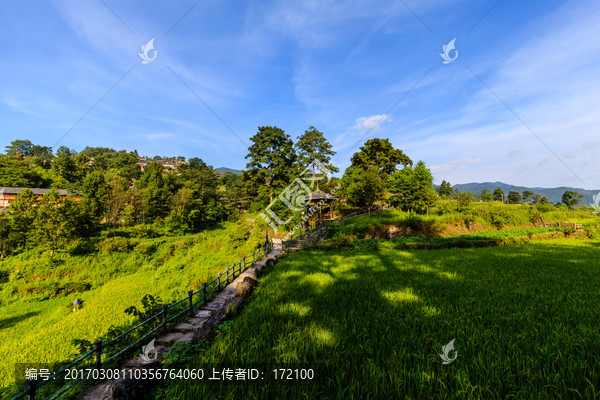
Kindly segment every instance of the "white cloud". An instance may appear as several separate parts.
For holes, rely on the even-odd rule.
[[[349,132],[353,134],[365,134],[369,132],[373,132],[379,129],[382,123],[390,120],[389,116],[385,114],[379,115],[373,115],[369,117],[361,117],[356,119],[356,123],[350,128]]]

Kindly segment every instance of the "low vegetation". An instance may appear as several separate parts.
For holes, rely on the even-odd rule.
[[[314,368],[316,379],[307,384],[260,381],[249,385],[215,384],[205,381],[171,381],[157,393],[157,398],[187,399],[210,398],[338,398],[348,399],[371,398],[501,399],[510,398],[529,399],[552,398],[590,399],[600,396],[600,366],[595,358],[600,352],[600,338],[597,334],[600,271],[597,259],[598,241],[562,239],[525,244],[475,249],[448,249],[425,251],[382,250],[378,251],[306,251],[288,255],[264,278],[249,305],[210,346],[199,349],[185,364],[189,368],[226,364],[231,366],[260,365],[268,375],[271,368],[300,366]],[[458,358],[451,365],[443,365],[439,353],[454,338]]]
[[[18,362],[34,362],[52,363],[70,360],[81,351],[72,340],[84,340],[90,342],[107,335],[111,326],[125,326],[133,322],[133,316],[124,312],[130,306],[141,308],[140,300],[148,293],[167,302],[172,302],[185,297],[188,289],[196,289],[244,255],[251,253],[264,238],[264,232],[257,229],[240,237],[235,234],[239,224],[225,223],[222,228],[193,235],[151,238],[142,236],[153,236],[151,227],[132,229],[116,229],[77,244],[51,258],[46,251],[35,249],[5,258],[0,264],[0,275],[3,279],[0,294],[0,357],[3,361],[0,384],[3,388],[14,382],[14,365]],[[77,298],[83,303],[75,312],[73,302]]]

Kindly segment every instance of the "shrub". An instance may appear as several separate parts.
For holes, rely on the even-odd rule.
[[[135,237],[142,238],[155,238],[160,236],[160,232],[153,225],[145,224],[140,224],[134,226],[129,229]]]
[[[87,291],[92,287],[91,283],[87,282],[68,282],[64,284],[63,284],[59,291],[59,293],[64,295],[74,293],[79,293]]]
[[[467,228],[469,230],[475,221],[477,216],[474,212],[470,211],[471,212],[465,212],[462,218],[464,223]]]
[[[112,237],[104,240],[98,243],[96,247],[99,251],[103,253],[116,252],[122,252],[131,250],[133,248],[133,244],[131,240],[126,238],[120,237]]]
[[[156,250],[156,243],[154,242],[147,241],[145,242],[141,242],[136,245],[134,249],[134,252],[139,255],[148,255],[152,253]]]
[[[501,213],[491,213],[490,216],[490,223],[499,230],[503,228],[505,224],[505,220],[504,219],[500,214]]]

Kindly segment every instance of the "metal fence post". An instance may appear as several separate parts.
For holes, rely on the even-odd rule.
[[[37,380],[35,379],[27,379],[25,382],[25,386],[26,390],[27,400],[35,400],[35,396],[37,388]]]
[[[168,304],[163,304],[162,307],[162,320],[161,324],[162,326],[162,330],[164,331],[166,330],[166,326],[168,307],[169,307]]]
[[[207,302],[207,292],[206,288],[207,284],[205,283],[203,283],[202,292],[203,290],[203,302],[205,306]]]
[[[219,272],[218,275],[218,287],[217,291],[220,291],[221,289],[221,272]]]
[[[96,358],[95,362],[95,366],[96,370],[101,368],[101,363],[102,345],[102,341],[103,340],[99,339],[94,342],[95,358]]]
[[[228,285],[229,284],[230,270],[231,267],[228,267],[226,271],[226,285]]]
[[[189,300],[189,315],[191,318],[194,314],[193,313],[193,290],[189,290],[188,292]]]

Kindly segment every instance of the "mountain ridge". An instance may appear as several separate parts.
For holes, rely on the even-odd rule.
[[[596,190],[589,190],[573,187],[563,186],[551,188],[519,186],[496,181],[497,182],[474,182],[452,185],[453,189],[465,192],[475,193],[479,194],[482,190],[487,189],[492,192],[499,187],[503,190],[507,197],[509,191],[517,191],[522,195],[523,191],[528,190],[540,195],[548,197],[549,201],[552,203],[562,202],[562,196],[565,191],[573,191],[583,195],[585,204],[580,204],[586,206],[593,202],[593,196],[599,193],[600,189]]]

